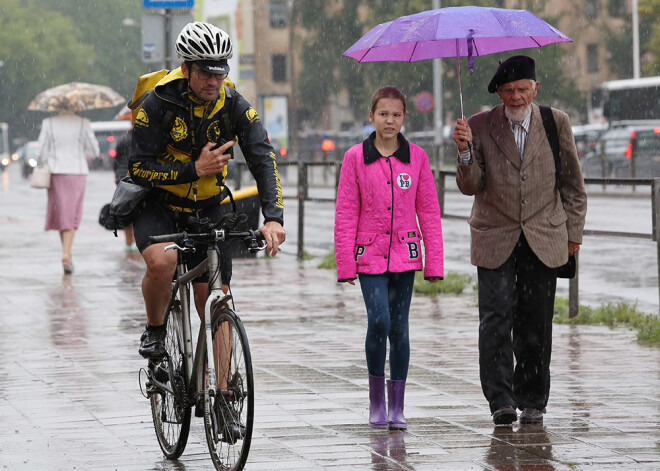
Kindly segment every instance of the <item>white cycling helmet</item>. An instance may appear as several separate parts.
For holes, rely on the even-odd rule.
[[[178,57],[185,61],[196,62],[200,62],[204,69],[212,73],[228,73],[227,59],[231,58],[233,54],[233,47],[232,42],[228,34],[219,28],[211,24],[202,22],[193,22],[186,25],[180,33],[176,41],[176,50]]]

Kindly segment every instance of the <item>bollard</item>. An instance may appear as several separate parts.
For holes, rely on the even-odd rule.
[[[569,280],[569,318],[573,318],[577,316],[579,311],[579,292],[578,288],[579,284],[579,252],[575,254],[576,265],[576,269],[575,276]]]
[[[652,183],[652,207],[653,219],[652,223],[653,229],[653,240],[655,240],[657,248],[658,279],[660,280],[660,178],[655,178]],[[659,295],[660,293],[660,285],[659,287]]]
[[[436,187],[439,205],[441,215],[444,214],[445,193],[446,189],[446,185],[445,181],[446,175],[442,171],[438,169],[435,173],[436,173]]]
[[[307,198],[308,191],[307,186],[308,186],[307,177],[307,165],[303,162],[297,162],[298,170],[298,239],[297,256],[300,261],[304,258],[304,211],[305,201]]]

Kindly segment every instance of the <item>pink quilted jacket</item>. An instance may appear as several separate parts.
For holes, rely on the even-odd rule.
[[[400,147],[392,157],[381,157],[370,138],[346,151],[341,170],[337,198],[335,222],[335,246],[338,281],[344,281],[356,278],[358,273],[375,274],[421,270],[423,266],[421,240],[424,235],[425,278],[444,276],[443,263],[443,246],[440,211],[434,182],[427,155],[421,147],[408,142],[399,134]]]

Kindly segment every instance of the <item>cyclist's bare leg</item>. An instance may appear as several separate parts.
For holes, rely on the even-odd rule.
[[[216,366],[216,372],[217,384],[220,389],[227,389],[226,373],[229,367],[230,351],[228,332],[228,326],[223,326],[222,332],[218,331],[213,342],[214,359]],[[194,283],[193,286],[195,305],[199,316],[203,322],[205,303],[208,293],[208,283]],[[227,294],[229,287],[223,284],[222,289],[223,293]]]
[[[171,295],[171,285],[174,274],[176,270],[177,258],[177,252],[173,250],[164,253],[164,248],[171,244],[165,243],[160,244],[154,244],[146,248],[142,253],[144,259],[147,267],[142,283],[142,289],[147,315],[147,323],[152,326],[157,326],[162,325],[164,321],[165,311]]]

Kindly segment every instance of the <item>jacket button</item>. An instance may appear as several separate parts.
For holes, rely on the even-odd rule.
[[[522,181],[526,181],[527,180],[527,176],[525,175],[523,175],[521,179]]]
[[[526,204],[526,200],[524,198],[521,202],[523,205]]]
[[[391,233],[388,231],[386,231],[386,235],[389,235]]]
[[[389,210],[391,210],[391,207],[386,208]]]
[[[387,259],[388,258],[386,254],[384,257],[384,259]]]
[[[392,183],[389,181],[386,183],[389,185]]]

